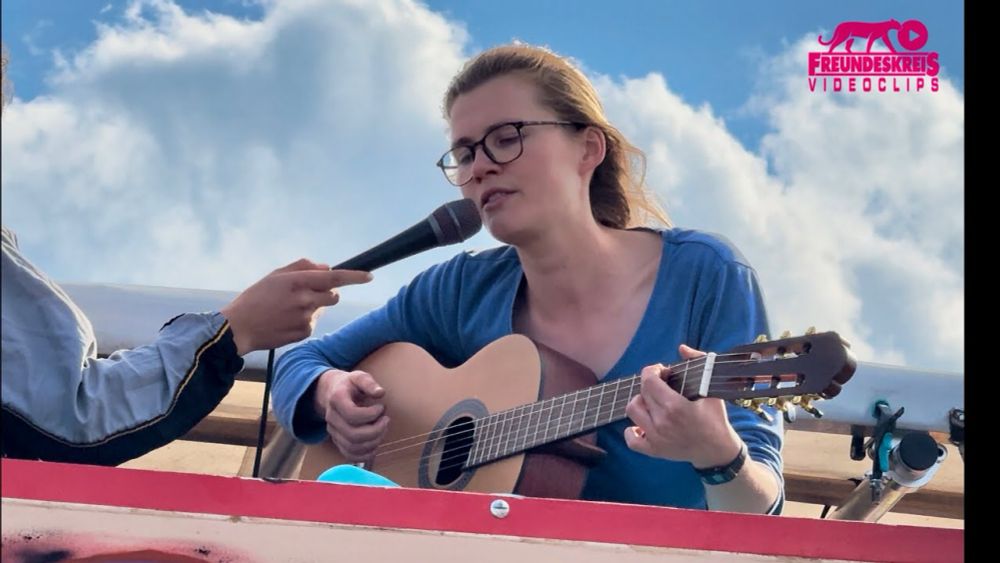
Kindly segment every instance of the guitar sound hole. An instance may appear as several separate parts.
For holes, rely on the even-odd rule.
[[[443,449],[441,453],[441,462],[434,480],[438,486],[447,486],[461,477],[473,443],[474,433],[474,425],[471,417],[460,417],[451,423],[445,431],[445,439]]]

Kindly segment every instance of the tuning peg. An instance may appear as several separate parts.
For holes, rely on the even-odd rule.
[[[783,416],[784,420],[787,424],[791,424],[795,422],[796,418],[796,411],[791,409],[783,410]]]
[[[786,330],[781,333],[780,338],[783,339],[790,338],[791,336],[791,332],[790,330]]]
[[[769,341],[769,340],[766,334],[759,334],[754,341],[754,343],[764,343]]]
[[[809,326],[804,333],[806,335],[812,335],[816,334],[817,331],[815,326]]]
[[[795,402],[797,402],[798,397],[794,397],[792,398],[779,398],[776,400],[775,407],[782,412],[785,422],[790,424],[795,421]]]
[[[760,404],[755,404],[751,410],[761,418],[768,423],[773,423],[773,417],[767,412],[763,408]]]
[[[823,412],[811,404],[812,398],[803,398],[799,404],[801,408],[816,418],[822,418]]]

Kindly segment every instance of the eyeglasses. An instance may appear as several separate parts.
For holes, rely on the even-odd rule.
[[[472,144],[456,146],[445,153],[436,164],[443,172],[449,182],[456,186],[461,186],[469,182],[473,176],[473,165],[477,146],[481,146],[485,155],[496,164],[507,164],[519,158],[523,152],[523,140],[522,129],[529,126],[548,125],[572,126],[578,129],[588,126],[584,123],[567,121],[519,121],[496,125],[487,131],[483,138]]]

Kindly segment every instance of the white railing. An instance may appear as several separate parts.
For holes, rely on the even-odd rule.
[[[897,428],[949,433],[949,414],[952,409],[964,409],[964,374],[885,365],[859,361],[857,371],[837,398],[816,403],[825,415],[818,420],[799,411],[792,428],[833,433],[849,433],[851,425],[874,426],[872,411],[875,401],[884,400],[894,409],[905,407],[905,414],[898,421]],[[64,284],[64,288],[89,317],[96,333],[101,355],[150,342],[164,323],[174,316],[185,312],[217,310],[236,296],[235,292],[125,285],[95,284]],[[348,302],[343,302],[325,311],[318,321],[315,333],[322,334],[333,331],[369,310],[370,306]],[[249,379],[261,380],[266,364],[266,352],[254,352],[245,358]]]

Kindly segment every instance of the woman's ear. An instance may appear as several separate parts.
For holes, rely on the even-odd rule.
[[[584,145],[584,151],[581,163],[582,172],[591,173],[604,161],[606,154],[606,138],[604,132],[599,128],[595,126],[589,126],[582,132]]]

